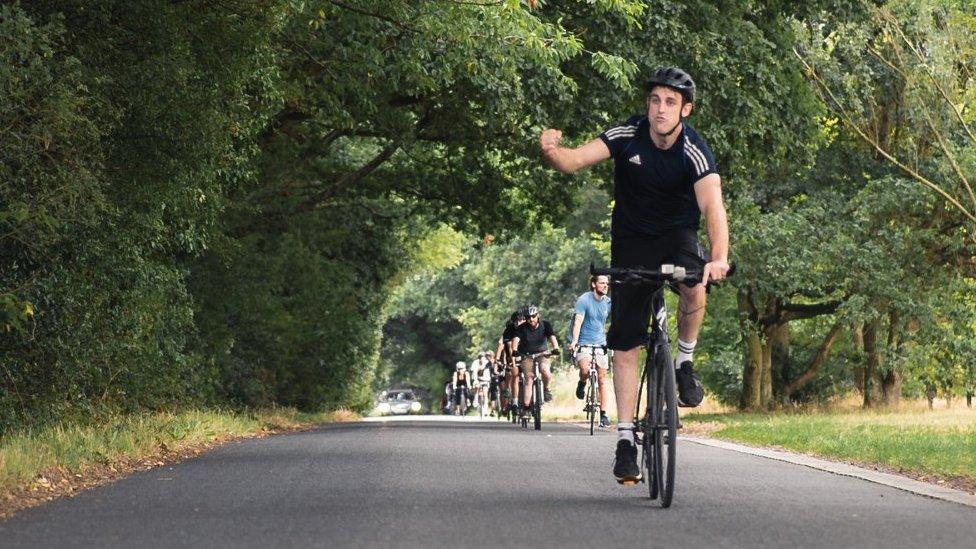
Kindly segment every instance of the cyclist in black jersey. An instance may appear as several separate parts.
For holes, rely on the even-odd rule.
[[[470,377],[467,372],[465,364],[462,360],[456,363],[455,372],[452,379],[453,397],[454,411],[455,415],[464,415],[470,405],[469,400],[470,395],[469,390],[470,384]]]
[[[547,164],[567,175],[610,158],[614,160],[614,205],[611,222],[611,267],[657,269],[667,262],[703,272],[703,282],[723,280],[729,270],[729,230],[718,171],[711,150],[685,120],[693,111],[696,87],[690,75],[679,68],[658,68],[646,82],[646,112],[614,126],[578,148],[561,147],[562,132],[549,128],[540,135],[540,146]],[[638,383],[638,350],[647,336],[653,287],[613,284],[608,345],[614,352],[614,384],[618,415],[618,437],[614,474],[621,483],[640,479],[633,429]],[[691,287],[681,285],[678,315],[679,341],[675,363],[680,405],[697,407],[703,396],[701,384],[693,370],[693,352],[704,316],[705,286],[701,284]],[[697,231],[704,215],[711,252],[707,258],[698,242]]]
[[[525,320],[524,314],[520,309],[512,313],[509,321],[507,321],[502,335],[499,339],[495,355],[495,360],[498,370],[505,373],[505,378],[502,384],[502,407],[510,407],[514,402],[513,395],[517,394],[518,369],[514,358],[515,350],[511,344],[517,330]]]
[[[533,356],[548,351],[558,352],[559,348],[557,339],[551,324],[540,317],[538,308],[532,304],[524,309],[525,322],[519,326],[511,344],[522,358],[520,366],[525,377],[526,386],[531,387],[534,375],[534,361]],[[544,402],[549,402],[552,398],[550,387],[551,374],[549,356],[538,357],[543,385]],[[524,391],[522,406],[522,414],[528,414],[530,406],[531,391]]]

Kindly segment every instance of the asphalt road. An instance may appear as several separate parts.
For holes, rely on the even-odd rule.
[[[20,513],[0,524],[0,547],[518,547],[853,547],[976,547],[976,508],[927,498],[884,486],[803,467],[688,442],[680,442],[675,501],[667,510],[648,500],[646,485],[619,487],[609,475],[614,436],[607,432],[591,438],[584,429],[570,425],[546,425],[541,433],[500,423],[393,422],[337,424],[314,431],[232,443],[181,464],[133,475],[114,484]]]

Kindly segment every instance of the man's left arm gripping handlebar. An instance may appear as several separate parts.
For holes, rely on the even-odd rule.
[[[730,268],[729,261],[729,234],[728,221],[721,190],[721,178],[716,172],[707,175],[695,183],[694,188],[699,207],[705,219],[710,248],[710,259],[703,269],[703,283],[709,281],[719,281],[725,278]]]

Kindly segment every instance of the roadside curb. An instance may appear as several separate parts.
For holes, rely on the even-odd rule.
[[[805,455],[748,446],[710,438],[681,435],[679,439],[699,444],[804,466],[840,475],[856,478],[891,487],[923,496],[952,502],[976,508],[976,496],[963,491],[926,483],[904,476],[876,471],[840,462],[835,462],[812,457]]]

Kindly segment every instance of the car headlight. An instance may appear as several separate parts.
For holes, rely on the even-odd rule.
[[[419,412],[421,409],[421,404],[418,402],[413,402],[410,407],[411,412]]]
[[[384,402],[385,403],[380,403],[377,407],[377,411],[381,414],[387,414],[391,412],[391,408],[389,404]]]

